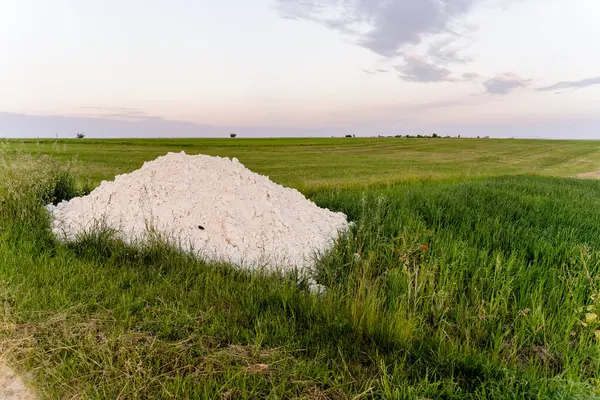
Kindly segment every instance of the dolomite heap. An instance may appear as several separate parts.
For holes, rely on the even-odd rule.
[[[105,181],[88,195],[61,202],[56,206],[46,206],[52,217],[52,230],[60,240],[75,241],[80,235],[101,227],[113,229],[121,239],[130,244],[142,243],[150,237],[149,231],[158,232],[164,238],[185,250],[193,252],[206,260],[227,262],[246,268],[293,269],[304,270],[314,266],[315,254],[321,254],[331,249],[340,233],[346,231],[349,225],[345,214],[320,208],[295,189],[286,188],[271,181],[268,177],[257,174],[244,167],[236,158],[232,159],[202,155],[187,155],[183,152],[168,154],[146,163],[138,170],[128,174],[120,175],[110,182]]]

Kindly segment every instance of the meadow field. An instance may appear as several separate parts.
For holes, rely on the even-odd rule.
[[[600,142],[575,141],[442,139],[334,139],[118,140],[0,141],[0,353],[36,390],[40,398],[165,399],[585,399],[600,398],[600,181],[590,179],[600,168]],[[103,180],[131,171],[162,154],[181,151],[235,157],[249,168],[287,186],[296,187],[321,206],[346,213],[355,225],[320,262],[314,276],[328,289],[324,294],[311,293],[297,278],[252,274],[224,265],[207,265],[160,242],[133,249],[101,231],[70,244],[59,244],[51,234],[44,204],[86,193]]]
[[[94,185],[105,179],[111,179],[116,175],[140,168],[143,163],[171,151],[239,158],[252,171],[270,176],[275,182],[288,186],[309,190],[331,187],[355,187],[447,179],[464,179],[522,174],[567,177],[600,169],[600,143],[591,141],[567,141],[468,139],[329,138],[318,139],[192,139],[46,140],[17,140],[0,142],[0,152],[11,153],[47,154],[67,166],[80,178],[90,179]]]

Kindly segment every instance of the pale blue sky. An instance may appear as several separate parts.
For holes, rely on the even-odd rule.
[[[71,137],[79,130],[93,136],[223,136],[233,129],[241,136],[331,135],[349,132],[361,135],[420,133],[537,137],[600,138],[600,31],[597,26],[600,4],[597,0],[205,0],[103,0],[1,0],[0,9],[0,136]]]

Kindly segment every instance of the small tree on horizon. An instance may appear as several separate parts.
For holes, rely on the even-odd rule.
[[[85,138],[85,134],[82,132],[78,132],[80,133],[76,133],[76,138],[81,139]]]
[[[237,136],[237,134],[235,133],[230,133],[230,137],[232,138],[236,138]]]

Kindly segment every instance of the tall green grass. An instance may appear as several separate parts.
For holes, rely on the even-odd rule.
[[[49,398],[293,398],[478,399],[593,398],[598,395],[600,349],[598,320],[600,247],[600,182],[526,177],[497,178],[458,183],[417,183],[380,188],[319,191],[311,195],[319,205],[346,212],[356,224],[319,263],[314,275],[328,290],[320,296],[309,292],[296,278],[247,273],[225,265],[208,265],[158,241],[133,249],[104,231],[89,235],[72,244],[60,244],[52,237],[43,205],[83,192],[69,175],[36,180],[34,184],[13,182],[1,191],[0,224],[0,347],[20,369],[32,373],[40,394]]]

